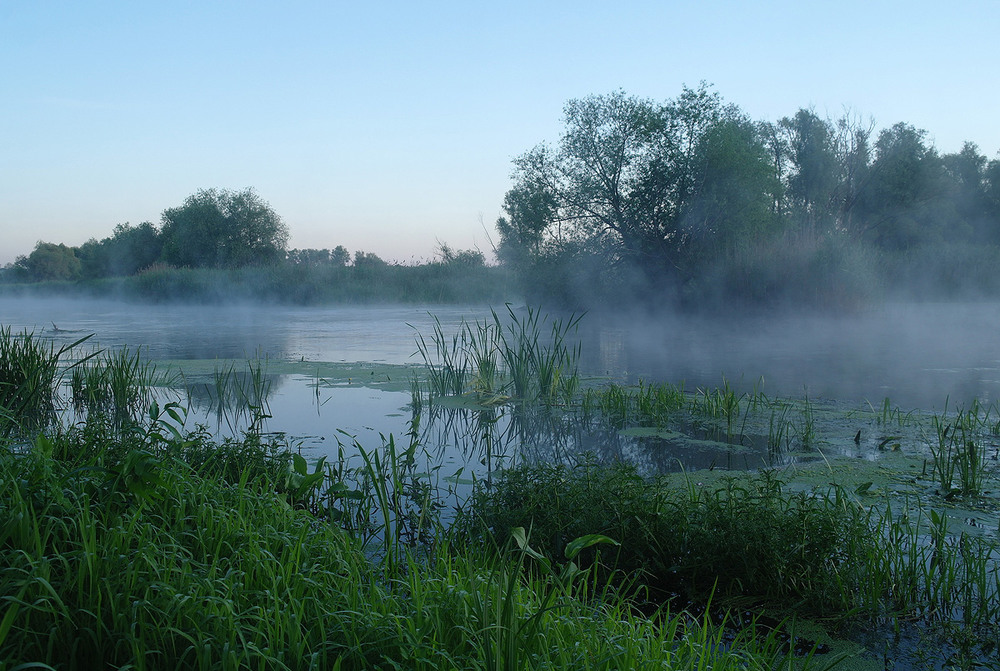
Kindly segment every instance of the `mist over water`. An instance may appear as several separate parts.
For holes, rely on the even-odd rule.
[[[887,397],[902,409],[939,409],[949,400],[951,407],[976,399],[991,402],[1000,398],[1000,302],[965,303],[897,303],[854,314],[831,316],[791,312],[749,316],[672,315],[665,317],[592,315],[584,334],[584,357],[595,372],[621,376],[628,381],[684,382],[686,389],[721,386],[724,377],[735,389],[748,391],[761,384],[768,395],[833,399],[877,404]]]
[[[582,372],[589,376],[605,376],[619,381],[683,383],[688,391],[727,383],[741,391],[762,385],[765,394],[879,403],[887,396],[899,408],[934,410],[978,399],[987,403],[1000,399],[1000,302],[963,303],[897,303],[849,315],[827,316],[792,311],[746,316],[588,314],[581,320]],[[234,359],[262,357],[278,360],[419,364],[414,337],[419,332],[429,336],[436,316],[446,334],[456,333],[461,322],[492,318],[487,306],[351,306],[301,308],[272,306],[146,306],[110,301],[0,298],[0,323],[18,332],[25,329],[67,342],[93,332],[92,346],[141,348],[150,359]]]

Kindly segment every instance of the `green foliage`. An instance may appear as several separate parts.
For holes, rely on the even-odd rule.
[[[584,309],[598,305],[620,306],[624,298],[651,305],[713,306],[790,304],[849,309],[890,292],[915,296],[973,294],[995,296],[998,290],[989,262],[1000,253],[1000,169],[969,142],[958,153],[941,156],[927,141],[927,132],[901,122],[875,134],[875,126],[848,115],[830,121],[805,108],[775,123],[754,123],[703,84],[661,104],[619,92],[569,101],[564,109],[564,131],[556,145],[539,145],[514,160],[513,184],[504,201],[504,216],[498,219],[498,259],[513,271],[529,299]]]
[[[162,215],[161,233],[163,245],[163,260],[173,265],[190,267],[229,268],[270,264],[284,259],[289,234],[286,226],[278,215],[250,187],[240,192],[214,189],[202,190],[186,199],[183,205],[165,210]]]
[[[134,227],[126,223],[116,226],[112,236],[99,241],[92,239],[82,245],[76,252],[82,263],[82,276],[89,279],[107,277],[129,276],[156,263],[161,257],[163,241],[158,230],[149,222],[145,222]]]
[[[58,383],[61,375],[60,362],[61,357],[90,338],[85,337],[56,349],[52,343],[47,344],[30,332],[13,334],[10,327],[0,326],[0,438],[29,434],[48,427],[55,419],[56,395]],[[85,362],[86,356],[74,365]]]
[[[234,269],[178,268],[158,264],[116,284],[114,290],[118,295],[153,302],[182,301],[208,303],[239,301],[262,301],[308,305],[344,303],[400,302],[408,303],[501,302],[510,298],[511,290],[506,271],[498,267],[457,264],[432,263],[410,266],[390,264],[376,264],[343,266],[332,263],[313,265],[297,262],[267,266]]]
[[[166,408],[151,411],[152,422],[130,450],[121,451],[95,433],[84,460],[63,461],[69,434],[38,438],[31,453],[16,456],[0,450],[0,629],[0,668],[50,668],[231,669],[235,668],[592,669],[622,668],[741,669],[750,661],[768,668],[792,659],[777,639],[746,633],[733,648],[721,644],[721,628],[680,615],[663,614],[656,623],[641,616],[572,561],[609,540],[594,534],[570,540],[559,564],[549,563],[530,547],[526,533],[500,558],[442,543],[425,559],[401,551],[393,563],[371,561],[345,531],[295,506],[273,488],[275,480],[255,469],[252,442],[237,453],[223,448],[224,459],[246,459],[235,480],[208,465],[192,466],[184,455],[208,454],[218,448],[202,435],[182,436],[175,429],[178,418]],[[295,464],[292,471],[304,481],[322,469]],[[383,479],[386,462],[371,472]]]
[[[511,395],[516,399],[553,404],[560,400],[567,401],[575,395],[579,385],[577,364],[580,354],[580,343],[571,345],[568,341],[583,315],[572,315],[566,320],[552,318],[548,337],[544,335],[543,328],[551,319],[539,310],[530,307],[520,316],[509,304],[504,318],[491,309],[492,319],[470,324],[462,322],[458,331],[449,338],[436,318],[431,337],[432,349],[422,334],[417,333],[416,344],[426,366],[432,395],[443,396],[474,392],[481,403],[490,404],[506,401]]]
[[[153,399],[153,386],[164,381],[157,374],[155,366],[143,361],[140,351],[131,351],[125,347],[120,349],[96,354],[72,369],[70,377],[70,386],[74,408],[80,417],[89,421],[106,420],[108,426],[119,432],[127,429],[138,421]]]
[[[26,257],[19,257],[14,264],[19,267],[25,277],[31,281],[37,282],[55,280],[74,280],[80,277],[82,267],[80,259],[76,255],[73,249],[68,247],[64,244],[49,243],[39,241],[31,254]]]
[[[679,488],[662,481],[644,479],[628,468],[585,464],[575,467],[536,464],[507,470],[489,486],[480,482],[473,500],[472,514],[464,520],[462,530],[473,543],[485,540],[497,548],[529,527],[543,568],[563,563],[565,572],[575,570],[561,558],[576,550],[575,539],[598,533],[620,543],[599,553],[583,549],[576,564],[605,576],[639,598],[651,598],[656,605],[677,594],[696,601],[756,603],[825,615],[913,618],[954,621],[986,631],[1000,623],[1000,566],[996,561],[998,545],[995,539],[947,531],[947,516],[920,506],[897,513],[891,504],[868,508],[859,506],[854,496],[865,496],[872,483],[861,484],[853,497],[834,485],[828,492],[791,492],[771,473],[725,478],[706,485],[688,480]]]
[[[845,534],[852,532],[852,520],[822,500],[785,494],[780,481],[766,474],[748,481],[728,480],[717,488],[674,490],[644,479],[626,467],[604,468],[586,463],[574,469],[546,465],[524,466],[506,471],[491,489],[479,487],[473,503],[475,518],[469,525],[472,535],[485,534],[499,543],[519,526],[530,526],[544,556],[556,562],[573,539],[591,533],[603,534],[621,544],[597,558],[596,551],[584,553],[582,566],[605,564],[605,571],[617,572],[651,590],[659,600],[678,593],[702,600],[714,591],[717,597],[738,596],[768,600],[774,604],[800,604],[819,611],[827,607],[831,598],[826,587],[837,567],[849,559],[840,550]]]

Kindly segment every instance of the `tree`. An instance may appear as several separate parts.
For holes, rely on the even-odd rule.
[[[937,152],[923,144],[926,132],[901,122],[881,131],[875,145],[876,155],[871,167],[870,181],[862,195],[864,227],[867,236],[883,249],[906,250],[939,238],[941,222],[932,207],[940,193],[942,167]]]
[[[863,122],[855,115],[846,112],[836,123],[836,146],[839,168],[839,182],[835,196],[837,217],[836,226],[840,230],[856,236],[860,235],[859,226],[855,218],[856,209],[864,192],[867,188],[871,177],[870,162],[870,139],[875,127],[874,121]]]
[[[987,158],[980,154],[977,145],[966,141],[959,153],[943,155],[940,160],[944,170],[945,195],[951,203],[954,221],[951,233],[955,234],[962,228],[972,242],[981,243],[995,243],[997,239],[990,223],[988,198],[986,188]]]
[[[688,264],[704,264],[719,256],[727,257],[751,243],[767,239],[779,230],[779,219],[774,215],[772,205],[781,186],[774,177],[767,150],[756,126],[746,119],[734,117],[718,121],[703,134],[695,153],[697,158],[691,170],[697,184],[683,213],[681,226],[688,250],[685,254]]]
[[[823,232],[833,228],[836,206],[836,193],[839,182],[839,169],[835,147],[835,131],[831,123],[820,118],[811,110],[800,109],[793,118],[783,117],[779,124],[787,135],[789,152],[788,156],[792,171],[788,178],[787,194],[792,210],[792,216],[797,218],[805,227],[815,232]]]
[[[660,104],[620,93],[568,101],[564,111],[565,130],[556,149],[540,145],[515,160],[514,185],[505,198],[506,215],[496,222],[501,241],[497,252],[502,261],[530,269],[543,260],[550,265],[558,254],[571,254],[583,264],[589,255],[600,255],[606,275],[638,273],[655,282],[671,277],[686,281],[705,257],[725,251],[747,234],[767,232],[771,226],[779,186],[768,153],[756,129],[735,107],[723,104],[720,97],[703,84],[697,89],[685,88],[676,100]]]
[[[343,245],[339,245],[331,251],[330,260],[331,265],[338,267],[345,267],[350,261],[351,256],[349,252]]]
[[[238,192],[212,189],[202,190],[187,198],[182,206],[165,210],[162,215],[163,260],[179,266],[222,268],[274,263],[285,258],[289,231],[279,216],[250,188]]]
[[[79,278],[81,270],[81,261],[76,256],[73,249],[63,244],[50,243],[39,241],[31,254],[26,257],[21,256],[16,259],[15,266],[19,267],[27,278],[33,281],[66,280],[74,280]]]

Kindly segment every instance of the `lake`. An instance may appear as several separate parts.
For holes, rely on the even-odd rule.
[[[728,384],[739,391],[761,388],[769,395],[877,406],[886,398],[902,409],[940,410],[977,399],[988,404],[1000,398],[1000,303],[903,304],[837,317],[797,313],[725,317],[586,314],[580,322],[581,373],[596,385],[603,380],[681,383],[689,391]],[[412,414],[406,370],[390,367],[422,365],[415,343],[417,332],[429,336],[437,319],[446,335],[457,331],[462,321],[490,319],[490,307],[445,305],[324,307],[137,305],[106,300],[4,299],[0,299],[0,323],[18,332],[27,329],[62,344],[93,333],[88,345],[104,348],[133,347],[155,362],[202,362],[201,377],[191,374],[187,387],[193,421],[212,422],[208,401],[199,398],[206,362],[260,358],[268,362],[270,387],[268,431],[284,433],[308,455],[335,454],[339,442],[372,445],[393,434],[399,443],[411,426]],[[649,471],[668,469],[683,458],[689,467],[758,467],[774,457],[753,452],[735,457],[727,453],[680,454],[613,431],[580,431],[577,426],[500,407],[476,410],[437,406],[421,418],[420,439],[448,469],[489,469],[483,450],[509,456],[512,449],[522,458],[551,459],[586,450],[605,460],[627,460]],[[340,376],[324,374],[321,364],[339,365]]]

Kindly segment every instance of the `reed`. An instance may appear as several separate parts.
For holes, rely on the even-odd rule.
[[[225,426],[230,434],[242,432],[259,435],[264,431],[266,420],[270,418],[269,398],[272,390],[272,377],[268,372],[268,359],[259,356],[246,361],[245,369],[234,362],[221,366],[216,366],[209,382],[186,383],[187,396],[189,404],[206,406],[208,413],[214,414],[217,428]]]
[[[933,439],[928,441],[933,467],[933,473],[939,485],[939,492],[946,496],[960,495],[971,496],[979,494],[982,488],[988,464],[988,456],[982,440],[984,434],[992,431],[987,413],[981,416],[982,406],[976,402],[967,410],[959,409],[950,417],[946,405],[943,414],[932,416]]]
[[[737,394],[735,390],[730,386],[728,379],[723,376],[723,387],[712,390],[699,389],[693,398],[691,404],[691,409],[694,414],[716,420],[724,421],[726,432],[727,440],[732,441],[734,434],[735,421],[740,417],[743,404],[748,397],[746,393]],[[747,403],[747,413],[751,407],[751,403]],[[744,427],[747,415],[744,413]],[[741,428],[740,435],[741,439],[743,432]]]
[[[456,332],[449,337],[444,332],[439,320],[435,316],[429,343],[419,331],[416,337],[417,350],[426,365],[430,393],[437,396],[460,395],[472,391],[481,402],[492,404],[506,401],[510,395],[521,401],[537,401],[548,404],[568,402],[574,398],[579,388],[578,362],[580,354],[580,343],[570,345],[570,337],[577,329],[581,316],[572,316],[565,320],[555,319],[551,321],[538,310],[529,307],[522,317],[508,305],[506,317],[502,318],[495,310],[491,311],[491,319],[470,324],[463,321]],[[548,336],[542,331],[547,323],[550,327]]]
[[[73,405],[78,415],[90,421],[101,421],[116,431],[122,431],[142,420],[144,415],[154,398],[154,387],[169,387],[174,379],[159,373],[154,365],[143,360],[139,350],[131,351],[125,347],[114,351],[106,351],[73,368],[70,383]]]
[[[0,437],[28,434],[47,427],[56,419],[57,396],[58,386],[63,374],[84,362],[93,354],[84,357],[65,368],[61,368],[61,359],[68,353],[88,340],[92,336],[86,336],[56,349],[54,344],[43,340],[31,332],[13,334],[10,327],[0,326]]]
[[[417,333],[416,340],[418,351],[425,363],[431,395],[439,396],[460,395],[465,391],[469,376],[468,363],[466,351],[467,343],[467,331],[464,326],[450,338],[445,336],[439,320],[435,315],[431,338],[433,348],[427,344],[423,334]]]

